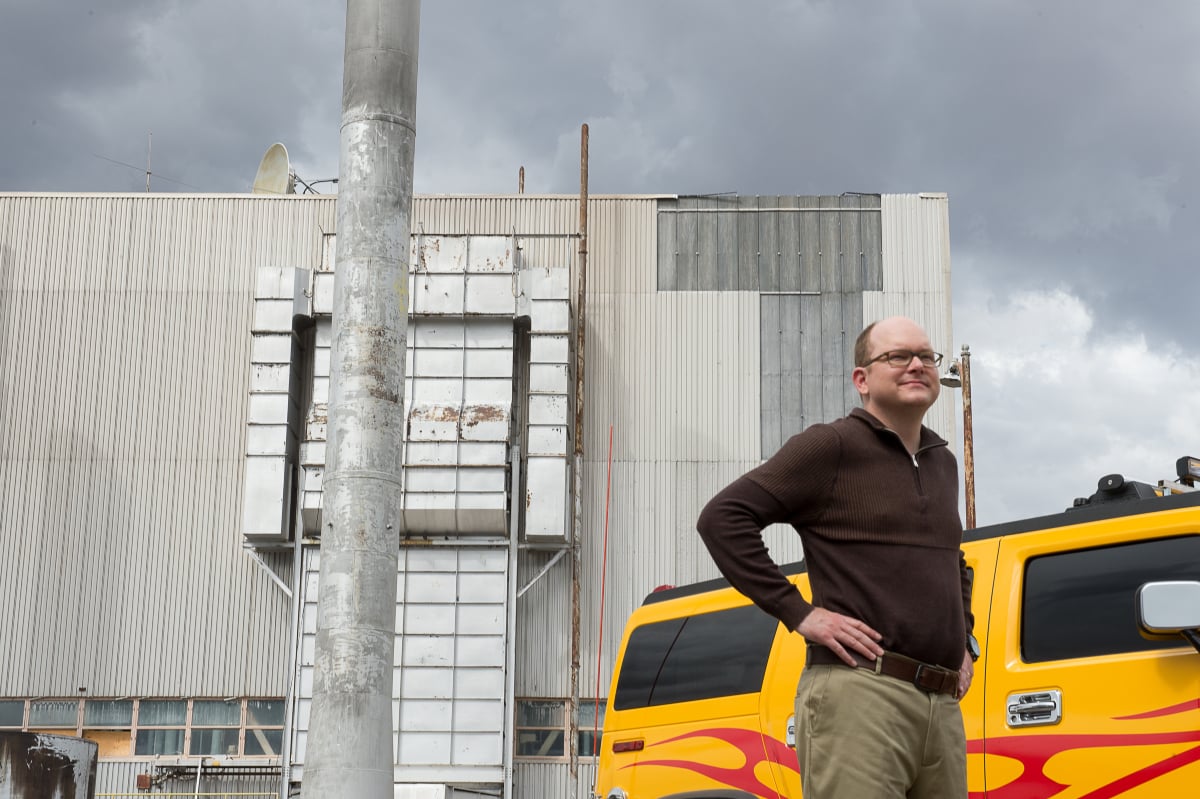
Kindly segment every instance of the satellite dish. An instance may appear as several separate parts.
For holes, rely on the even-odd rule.
[[[253,194],[282,195],[295,193],[294,175],[291,171],[286,147],[280,143],[274,143],[267,150],[260,163],[252,189]]]

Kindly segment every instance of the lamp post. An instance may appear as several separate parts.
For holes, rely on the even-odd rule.
[[[969,346],[964,344],[959,358],[951,363],[946,373],[940,380],[941,384],[950,387],[961,387],[963,403],[964,473],[966,508],[966,529],[974,529],[976,525],[974,471],[971,391],[970,376],[970,353]]]

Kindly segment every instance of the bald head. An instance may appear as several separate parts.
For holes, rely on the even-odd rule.
[[[897,336],[922,338],[927,341],[928,337],[924,330],[912,319],[902,316],[893,316],[876,321],[865,327],[856,340],[854,351],[854,365],[858,367],[864,367],[868,365],[870,359],[879,353],[873,345],[876,340],[883,338],[893,338]]]

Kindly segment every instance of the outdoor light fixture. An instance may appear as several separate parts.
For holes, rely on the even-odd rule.
[[[1196,481],[1200,479],[1200,458],[1186,456],[1179,459],[1176,464],[1177,476],[1180,482],[1188,486],[1194,486]]]
[[[951,388],[958,388],[963,384],[959,374],[959,365],[956,359],[949,366],[946,372],[940,379],[941,385]]]

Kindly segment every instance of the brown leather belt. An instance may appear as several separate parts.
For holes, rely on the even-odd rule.
[[[920,662],[892,652],[886,652],[873,662],[856,652],[847,650],[857,663],[858,667],[911,683],[918,688],[927,692],[956,696],[958,685],[958,673],[941,667]],[[813,665],[839,665],[848,667],[846,663],[825,646],[809,645],[806,664]]]

